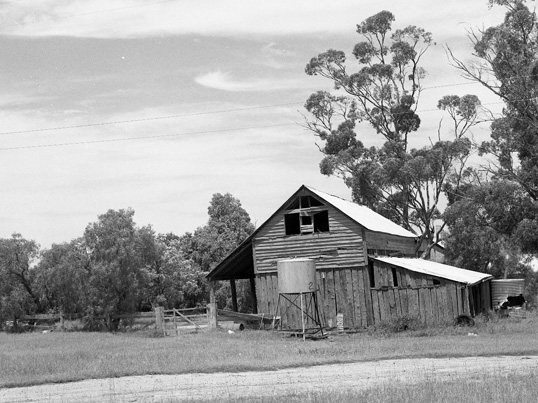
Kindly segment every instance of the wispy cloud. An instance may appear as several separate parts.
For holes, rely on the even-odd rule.
[[[7,109],[28,109],[31,107],[35,107],[36,104],[39,104],[56,101],[57,97],[53,96],[25,95],[26,94],[4,94],[0,96],[0,108]]]
[[[151,1],[131,0],[92,1],[82,0],[34,0],[30,2],[13,3],[0,9],[0,20],[3,24],[5,33],[17,35],[40,36],[50,36],[54,35],[90,37],[132,37],[163,34],[236,35],[260,34],[283,35],[318,32],[331,33],[349,32],[356,24],[368,16],[387,8],[396,14],[401,23],[410,24],[421,18],[418,14],[435,7],[437,15],[442,16],[443,23],[442,27],[430,27],[426,28],[450,29],[450,21],[467,21],[469,16],[480,15],[484,20],[485,4],[465,0],[465,6],[439,0],[415,0],[411,6],[407,1],[398,3],[391,0],[380,0],[376,2],[358,2],[354,0],[340,0],[337,5],[323,0],[261,0],[254,2],[247,0],[206,0],[155,0]]]
[[[304,87],[304,82],[297,80],[265,79],[263,78],[237,80],[229,73],[225,73],[220,71],[216,71],[201,75],[195,78],[195,82],[203,86],[224,91],[237,92],[253,92],[270,91],[287,90],[291,88],[295,88]]]

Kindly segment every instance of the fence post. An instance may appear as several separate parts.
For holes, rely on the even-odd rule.
[[[210,302],[208,306],[208,317],[209,327],[212,328],[216,329],[217,327],[217,309],[215,291],[215,285],[214,281],[210,281],[209,283],[210,293]]]
[[[155,307],[156,328],[158,331],[162,331],[164,337],[165,335],[166,337],[166,332],[164,320],[164,307],[160,306]]]

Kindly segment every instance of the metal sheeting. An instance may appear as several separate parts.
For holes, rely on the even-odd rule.
[[[309,190],[338,209],[350,218],[369,230],[389,234],[416,239],[417,235],[407,230],[372,210],[366,207],[317,190],[310,187],[304,186]]]
[[[491,275],[487,274],[463,269],[448,265],[422,259],[410,258],[382,257],[376,257],[373,259],[395,266],[401,267],[408,270],[449,280],[470,285],[478,283],[492,277]]]
[[[508,296],[518,296],[524,292],[524,279],[500,279],[496,280],[492,280],[491,284],[492,298],[492,303],[493,307],[496,307],[507,299]]]

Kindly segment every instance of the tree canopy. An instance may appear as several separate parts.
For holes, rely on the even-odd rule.
[[[448,257],[455,263],[465,268],[473,268],[506,278],[515,277],[524,277],[528,278],[527,287],[536,287],[536,276],[529,264],[532,257],[538,256],[538,124],[538,113],[536,68],[538,59],[538,28],[536,24],[536,13],[528,8],[524,0],[489,0],[490,7],[503,6],[506,11],[504,20],[498,25],[482,29],[470,31],[468,36],[474,48],[473,58],[465,61],[459,60],[449,48],[453,63],[465,78],[481,84],[504,102],[502,113],[492,118],[490,139],[479,146],[480,155],[487,159],[482,164],[481,173],[452,195],[444,218],[449,226],[449,236],[447,240]]]
[[[155,305],[170,308],[196,307],[205,305],[209,299],[205,275],[228,253],[246,238],[254,229],[247,212],[241,207],[240,201],[229,194],[216,194],[212,197],[208,210],[209,219],[206,225],[182,236],[171,234],[157,234],[151,226],[136,226],[133,209],[110,210],[98,216],[96,221],[88,224],[82,236],[66,243],[54,244],[51,248],[41,251],[36,243],[17,234],[9,239],[0,239],[0,323],[8,319],[15,320],[25,314],[34,313],[56,313],[83,316],[89,328],[105,326],[111,329],[117,329],[118,321],[109,320],[105,323],[95,318],[110,317],[115,314],[152,309]],[[251,296],[248,287],[239,287],[239,297],[241,309],[248,310]],[[221,308],[230,303],[229,287],[224,286],[218,291]]]
[[[492,119],[490,140],[481,144],[480,151],[490,162],[483,167],[489,179],[484,178],[463,191],[451,211],[464,211],[469,208],[480,212],[475,219],[491,228],[516,255],[538,255],[538,103],[537,98],[538,29],[535,12],[530,10],[524,0],[490,0],[490,7],[501,6],[507,10],[503,22],[498,25],[475,31],[469,32],[469,38],[474,48],[473,60],[463,62],[451,52],[453,63],[467,79],[480,83],[504,102],[503,112]],[[460,232],[453,231],[453,237],[459,236]]]
[[[394,14],[384,10],[356,25],[360,40],[353,49],[354,62],[348,62],[345,52],[331,49],[311,59],[304,71],[309,75],[317,75],[334,82],[334,92],[317,91],[306,100],[305,108],[311,114],[306,118],[306,127],[324,143],[319,148],[323,155],[320,167],[321,174],[340,176],[352,191],[354,201],[367,206],[412,231],[429,244],[423,253],[427,254],[438,238],[433,222],[440,217],[439,205],[441,194],[455,192],[470,174],[466,165],[473,146],[467,135],[470,128],[477,124],[481,101],[474,95],[442,97],[437,107],[445,111],[452,121],[450,139],[442,139],[440,126],[438,133],[422,134],[423,147],[411,148],[411,136],[419,136],[421,120],[416,111],[426,73],[420,62],[433,42],[432,34],[415,25],[393,30]],[[365,144],[368,139],[373,145]]]

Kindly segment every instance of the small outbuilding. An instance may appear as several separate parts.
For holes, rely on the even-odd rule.
[[[288,259],[305,258],[315,260],[317,299],[323,325],[336,324],[337,318],[343,318],[345,328],[366,327],[397,316],[408,315],[418,316],[427,323],[450,321],[463,313],[473,315],[491,307],[491,298],[488,293],[491,276],[416,258],[423,251],[416,235],[366,207],[303,185],[264,223],[210,272],[207,277],[211,281],[231,281],[233,299],[235,294],[235,280],[250,279],[252,290],[256,300],[258,313],[275,315],[279,299],[277,262]],[[290,328],[298,328],[301,314],[292,306],[281,306],[282,324]]]
[[[488,274],[467,270],[423,259],[375,256],[370,258],[368,267],[371,291],[374,308],[374,314],[378,314],[375,306],[379,306],[379,319],[402,314],[409,314],[421,317],[426,323],[436,323],[449,321],[464,313],[472,316],[492,308],[491,303],[490,282],[493,277]]]

